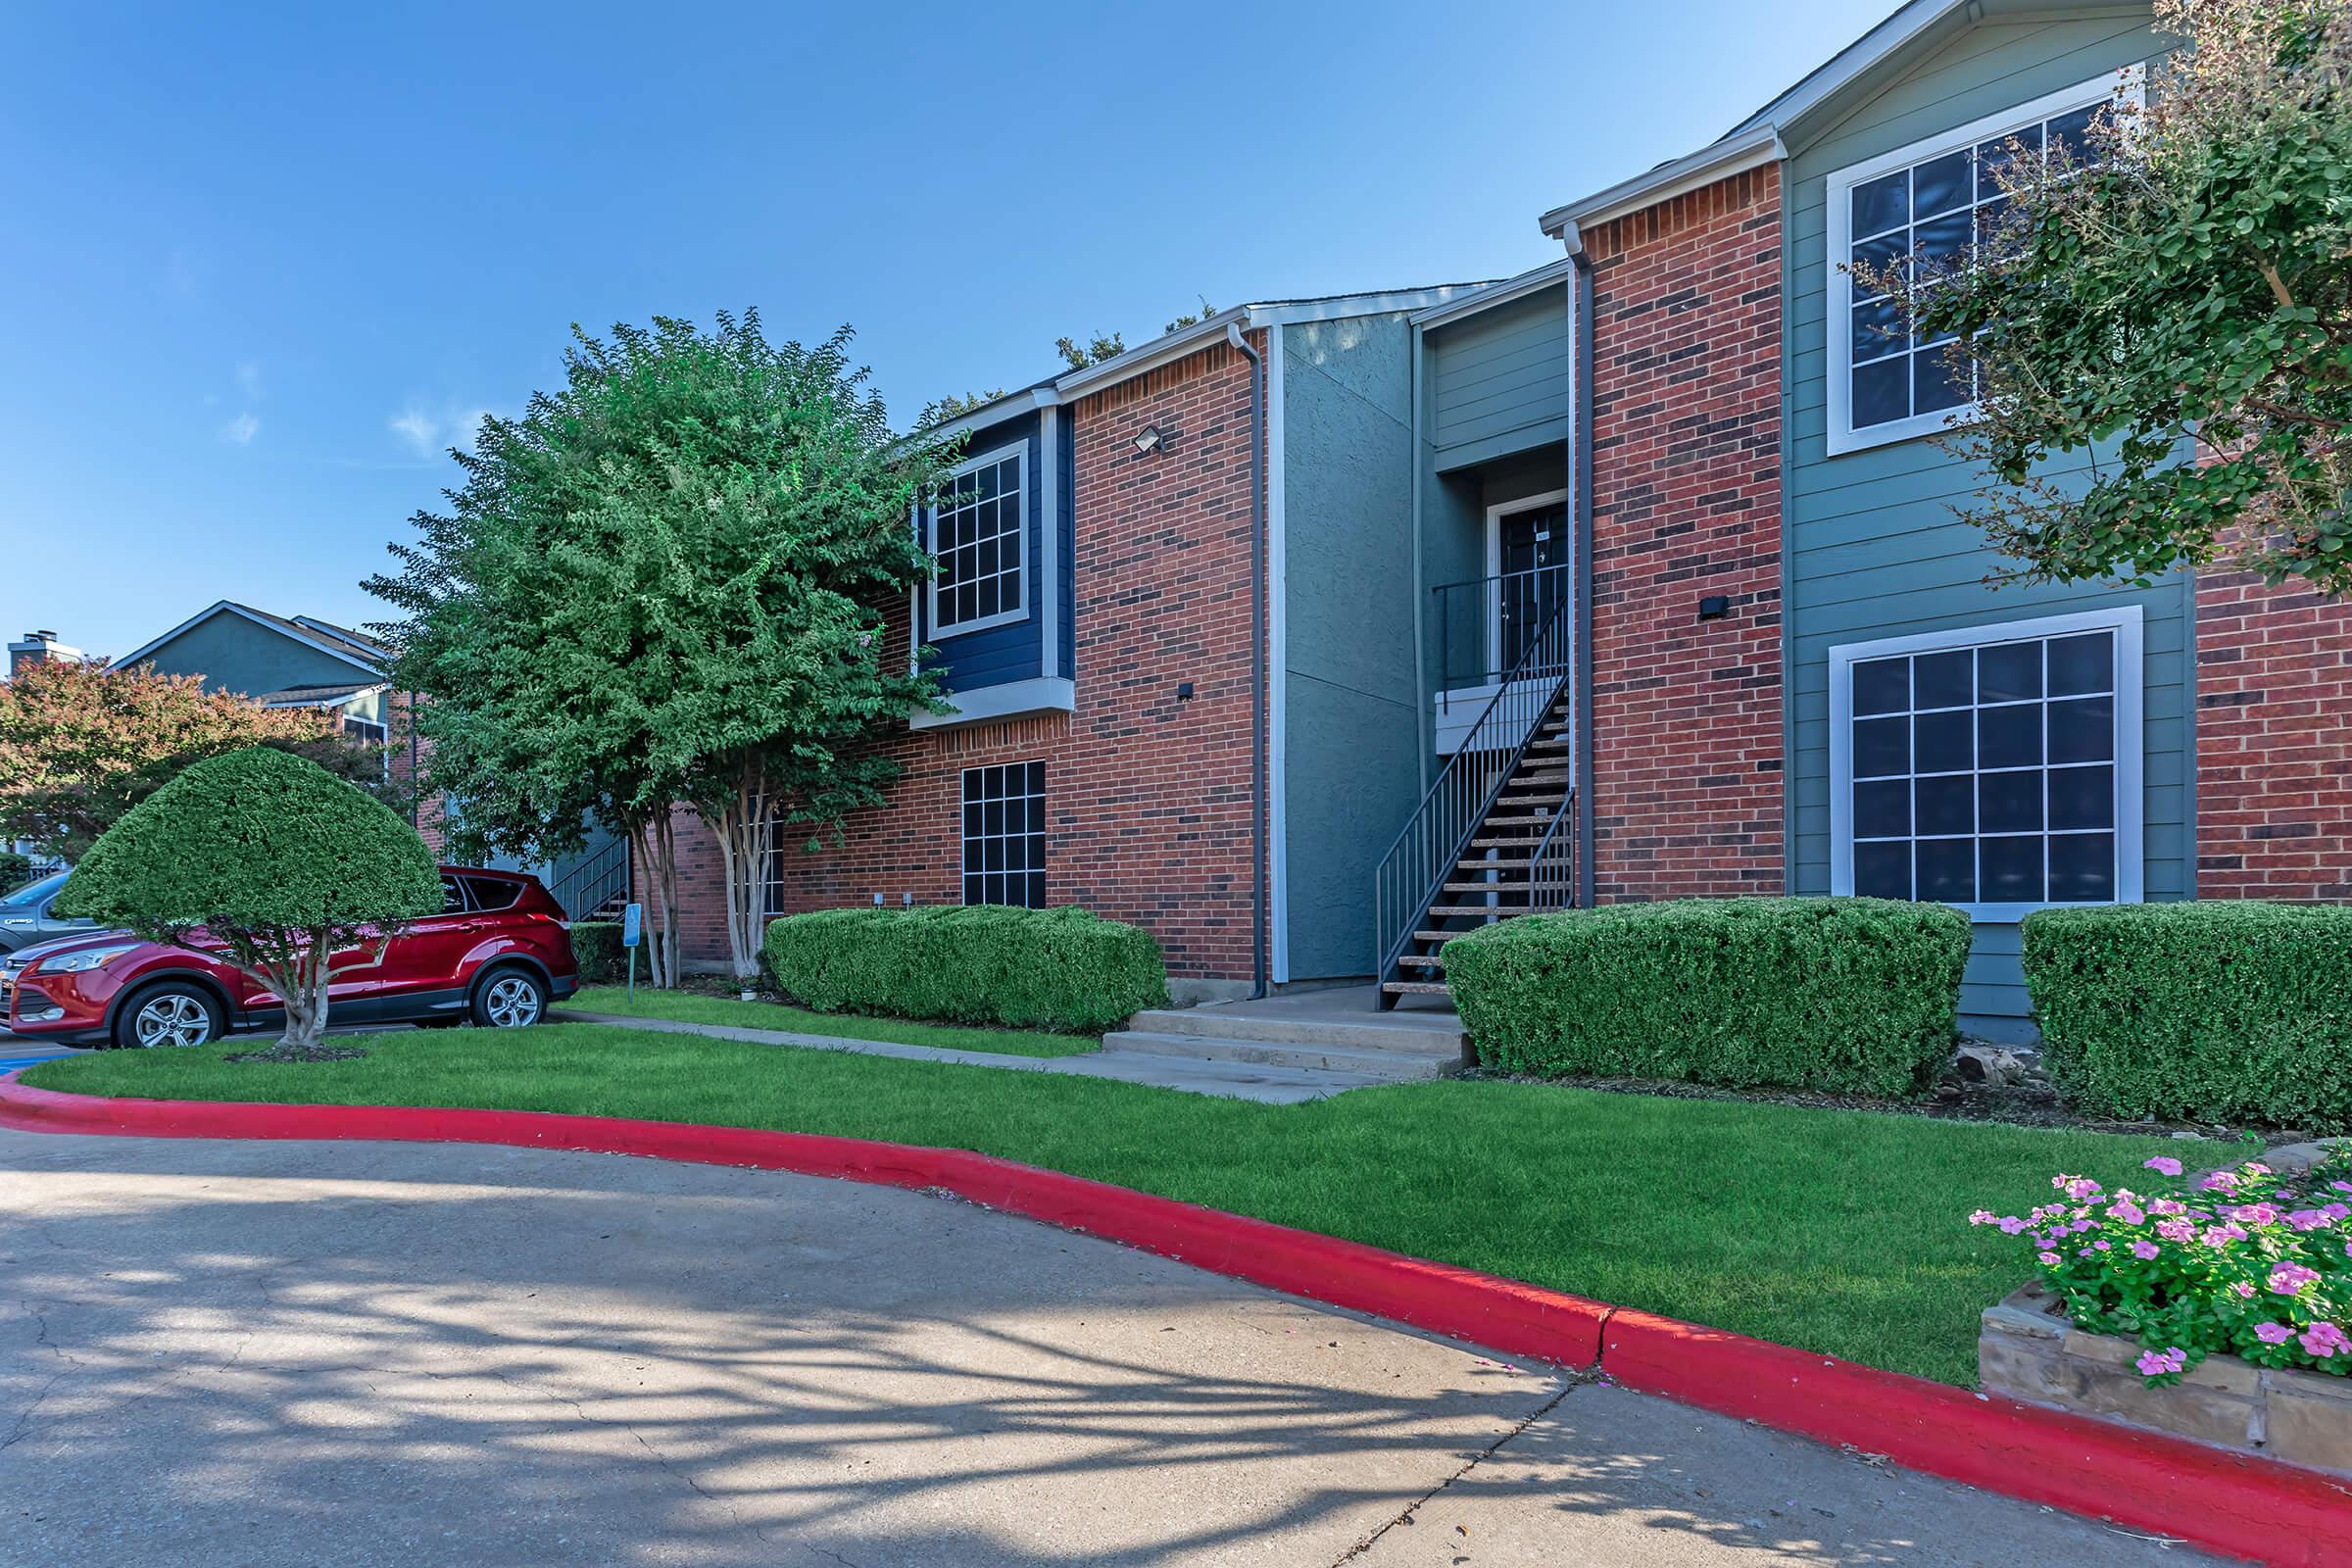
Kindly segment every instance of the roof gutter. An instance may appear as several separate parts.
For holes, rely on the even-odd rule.
[[[1251,368],[1250,424],[1251,606],[1252,800],[1251,832],[1253,999],[1267,996],[1269,989],[1268,773],[1269,769],[1267,651],[1268,613],[1268,539],[1264,477],[1266,436],[1264,357],[1247,339],[1237,318],[1244,311],[1224,313],[1224,339],[1250,361]]]
[[[1784,160],[1787,154],[1776,123],[1763,122],[1628,180],[1544,214],[1539,222],[1544,234],[1564,239],[1578,226],[1593,226],[1754,168]]]

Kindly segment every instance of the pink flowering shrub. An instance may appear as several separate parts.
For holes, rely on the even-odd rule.
[[[2059,1199],[2017,1216],[1979,1210],[1969,1220],[2019,1239],[2077,1327],[2134,1340],[2144,1348],[2134,1363],[2152,1386],[2174,1383],[2208,1354],[2227,1353],[2269,1367],[2299,1367],[2352,1377],[2352,1148],[2345,1148],[2299,1180],[2286,1181],[2258,1160],[2188,1182],[2178,1158],[2150,1158],[2150,1189],[2104,1191],[2096,1180],[2061,1174],[2051,1181]]]

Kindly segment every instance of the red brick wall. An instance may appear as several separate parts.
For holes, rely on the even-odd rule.
[[[2352,607],[2297,587],[2267,588],[2250,574],[2200,575],[2196,585],[2197,896],[2352,901]]]
[[[959,773],[967,766],[1043,759],[1047,765],[1049,899],[1146,926],[1160,940],[1173,975],[1247,979],[1251,973],[1250,775],[1250,368],[1245,359],[1222,343],[1063,409],[1074,421],[1077,529],[1073,563],[1076,710],[1073,714],[894,735],[881,743],[905,768],[887,807],[849,819],[843,845],[791,854],[790,910],[888,902],[960,902]],[[680,823],[682,942],[689,962],[726,956],[715,846],[697,822]],[[1163,453],[1139,458],[1130,440],[1148,424],[1173,433]]]
[[[1589,230],[1584,241],[1594,262],[1593,514],[1593,776],[1596,893],[1601,902],[1783,891],[1784,801],[1781,643],[1780,171],[1768,166]],[[1700,621],[1698,600],[1722,594],[1731,600],[1727,618]]]
[[[430,751],[429,743],[418,741],[412,747],[413,717],[409,696],[404,693],[386,693],[385,715],[390,742],[389,763],[393,778],[405,789],[413,784]],[[446,853],[446,838],[442,796],[428,796],[416,804],[415,820],[428,848],[438,857]]]

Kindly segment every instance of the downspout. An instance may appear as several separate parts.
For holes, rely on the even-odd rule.
[[[418,776],[419,756],[416,714],[416,695],[413,689],[408,695],[410,705],[407,715],[410,738],[409,748],[411,771],[408,784],[412,799],[410,815],[412,828],[420,832],[420,815],[421,794]]]
[[[1592,455],[1593,275],[1578,227],[1569,221],[1561,236],[1574,263],[1572,320],[1572,392],[1574,398],[1570,479],[1574,505],[1572,608],[1574,640],[1571,660],[1572,781],[1577,818],[1577,907],[1592,907],[1596,895],[1593,774],[1592,668],[1593,535]]]
[[[1251,552],[1252,857],[1253,974],[1252,1000],[1268,995],[1269,908],[1267,842],[1268,793],[1267,679],[1266,651],[1268,630],[1267,527],[1263,466],[1266,437],[1264,398],[1265,362],[1234,321],[1226,322],[1227,341],[1250,361],[1251,367],[1250,477]]]

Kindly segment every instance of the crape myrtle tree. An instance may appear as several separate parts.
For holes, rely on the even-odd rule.
[[[767,343],[752,311],[703,329],[674,318],[615,327],[609,342],[574,330],[563,387],[534,396],[520,419],[486,418],[446,514],[418,514],[419,542],[392,547],[403,568],[367,584],[403,615],[385,628],[397,648],[395,678],[418,691],[429,782],[459,803],[456,845],[538,857],[577,849],[590,815],[624,831],[650,872],[654,983],[677,981],[675,810],[691,808],[713,829],[722,855],[732,961],[741,978],[758,973],[766,870],[785,834],[814,842],[847,811],[877,801],[894,768],[863,744],[881,727],[936,701],[934,677],[883,649],[884,607],[901,606],[929,568],[909,521],[948,454],[938,443],[894,437],[882,403],[848,358],[848,328],[812,348]]]
[[[158,674],[149,663],[120,668],[98,662],[42,661],[27,664],[0,686],[0,841],[24,841],[41,855],[76,861],[113,823],[194,761],[262,744],[303,756],[395,807],[404,806],[403,791],[388,775],[384,747],[358,741],[341,730],[336,714],[314,709],[265,709],[236,694],[206,691],[200,676]]]
[[[2345,0],[2157,0],[2156,23],[2178,45],[2147,76],[2144,107],[2121,100],[2098,118],[2083,150],[2047,158],[2014,143],[1996,171],[2006,210],[1970,256],[1934,268],[1920,258],[1858,273],[1862,287],[1909,300],[1907,328],[1928,338],[1950,333],[1953,373],[1976,376],[1979,409],[1945,442],[1987,471],[1988,483],[1960,513],[2021,565],[2007,575],[2029,580],[2148,579],[2178,566],[2227,565],[2340,597],[2352,591],[2352,24]],[[2054,476],[2052,458],[2088,471]]]
[[[59,911],[125,928],[142,939],[220,955],[283,1001],[284,1037],[264,1055],[296,1061],[318,1055],[328,1013],[327,987],[336,974],[380,962],[384,946],[412,919],[442,908],[442,885],[434,858],[414,828],[387,807],[306,759],[265,747],[206,759],[188,766],[115,822],[81,858],[58,898]]]

